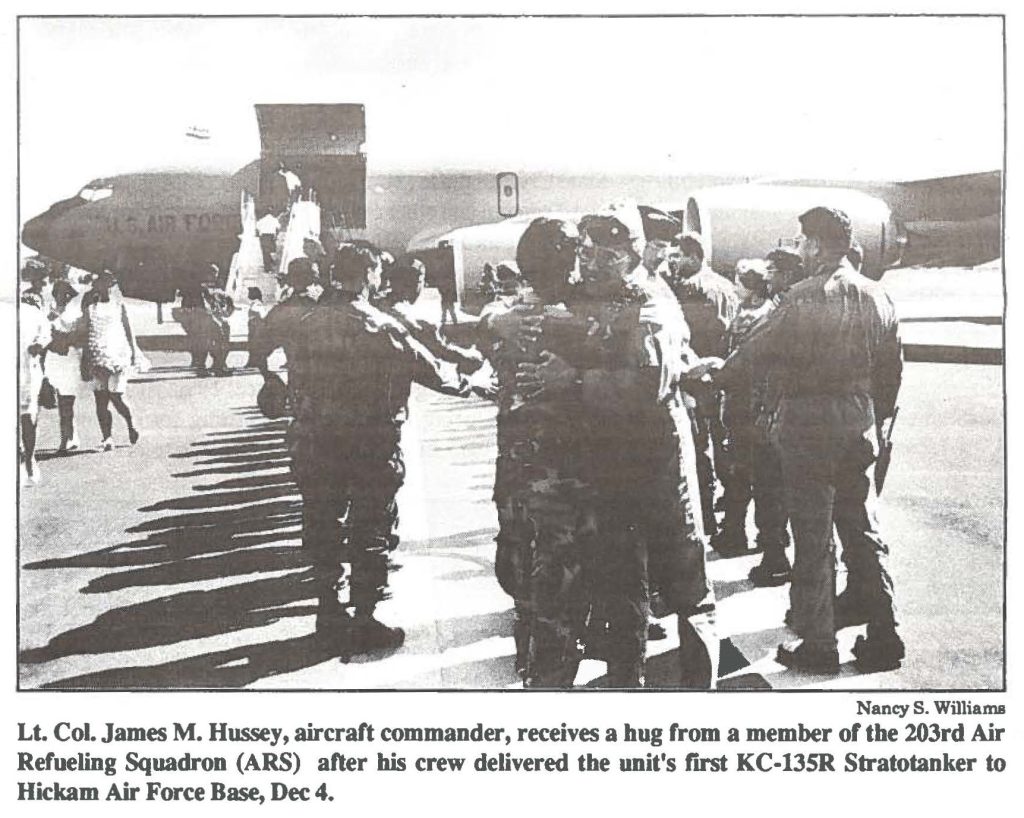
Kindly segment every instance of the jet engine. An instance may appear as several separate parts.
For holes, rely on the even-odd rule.
[[[845,211],[853,223],[854,237],[865,251],[864,272],[877,278],[886,269],[899,262],[905,239],[903,230],[884,201],[861,191],[846,188],[761,184],[747,184],[704,189],[691,194],[683,211],[677,211],[686,230],[701,234],[710,253],[710,264],[716,271],[731,277],[737,260],[750,257],[763,257],[767,252],[799,234],[798,215],[816,206],[834,207]]]

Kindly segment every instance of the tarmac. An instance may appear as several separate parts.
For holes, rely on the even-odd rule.
[[[315,599],[299,540],[300,499],[291,482],[283,442],[285,422],[266,420],[254,406],[260,378],[252,369],[228,378],[195,378],[183,352],[151,351],[152,369],[132,382],[128,394],[143,436],[135,447],[128,444],[123,422],[115,416],[115,450],[102,453],[90,396],[78,402],[80,452],[56,458],[57,413],[43,411],[40,423],[41,484],[21,488],[19,558],[19,689],[123,689],[248,688],[283,690],[392,689],[512,689],[521,685],[513,670],[512,607],[492,573],[496,519],[491,497],[495,454],[494,405],[478,398],[459,400],[415,388],[404,436],[408,477],[399,499],[402,569],[393,575],[392,597],[379,608],[380,619],[407,629],[406,645],[389,655],[371,654],[346,664],[323,654],[313,640]],[[709,554],[709,572],[716,590],[722,651],[721,689],[978,690],[1004,687],[1004,423],[1002,367],[987,364],[907,363],[891,470],[881,502],[882,530],[888,542],[907,659],[898,671],[859,675],[848,652],[861,627],[840,632],[841,673],[831,678],[785,670],[772,659],[777,642],[790,637],[783,624],[789,588],[754,589],[745,577],[759,554],[723,560]],[[650,644],[649,685],[670,688],[678,668],[672,617],[664,621],[670,638]],[[602,687],[604,664],[585,659],[577,680],[582,689]],[[229,363],[241,367],[245,355],[233,351]]]

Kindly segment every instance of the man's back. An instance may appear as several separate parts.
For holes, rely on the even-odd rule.
[[[858,273],[845,260],[834,272],[805,279],[790,290],[777,316],[787,331],[778,333],[773,356],[779,365],[785,397],[790,398],[865,394],[872,396],[879,405],[875,411],[881,418],[891,414],[902,369],[897,317],[891,300],[880,285]]]
[[[339,291],[328,291],[315,310],[302,319],[304,348],[308,377],[306,396],[297,411],[297,418],[303,421],[329,425],[337,431],[359,434],[377,429],[400,427],[406,418],[411,384],[414,380],[432,389],[449,394],[466,394],[468,387],[453,365],[439,361],[396,320],[362,298]]]
[[[306,358],[302,351],[302,319],[313,311],[317,305],[315,299],[304,293],[293,293],[286,299],[277,304],[267,312],[264,324],[256,340],[256,355],[265,359],[279,347],[284,348],[289,372],[289,382],[292,389],[297,388],[304,375],[302,368]]]

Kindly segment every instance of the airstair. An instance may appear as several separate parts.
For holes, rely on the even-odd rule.
[[[253,196],[243,190],[241,202],[241,228],[239,250],[233,255],[226,290],[238,306],[248,305],[248,290],[252,287],[260,288],[266,303],[276,303],[280,289],[280,278],[287,270],[289,264],[294,258],[315,256],[320,245],[320,208],[313,195],[297,200],[291,204],[276,241],[276,263],[271,270],[265,269],[264,259],[256,226],[255,203]]]

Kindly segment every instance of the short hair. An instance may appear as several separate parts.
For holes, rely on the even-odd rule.
[[[315,281],[317,277],[317,273],[314,263],[309,258],[303,257],[298,257],[291,260],[288,265],[286,279],[291,286],[297,288],[302,288],[307,287]]]
[[[405,292],[410,291],[420,280],[426,276],[426,268],[423,262],[414,256],[404,256],[395,262],[388,274],[388,280],[393,289]]]
[[[783,272],[793,272],[799,269],[802,265],[802,258],[797,251],[787,247],[777,247],[768,252],[765,257],[766,261],[775,268]]]
[[[368,272],[376,268],[380,261],[379,251],[373,245],[360,243],[359,245],[351,244],[339,246],[333,270],[335,281],[345,287],[358,287],[362,285]]]
[[[257,300],[262,300],[263,296],[261,289],[257,287],[249,287],[248,289],[247,296],[250,301]]]
[[[570,222],[556,218],[538,217],[526,228],[517,245],[515,262],[521,275],[533,285],[542,287],[565,283],[574,266],[579,238],[575,225]],[[500,282],[499,268],[493,271],[494,282]],[[498,267],[509,266],[504,263]]]
[[[505,295],[515,295],[521,286],[523,277],[515,261],[504,261],[497,264],[493,274],[493,285],[498,293]],[[564,269],[569,265],[565,263],[559,264],[557,257],[553,255],[552,270],[556,271],[560,268]],[[563,278],[567,278],[567,269],[566,274]]]
[[[817,240],[822,246],[834,252],[844,254],[848,252],[850,248],[853,234],[851,221],[847,214],[841,210],[820,206],[811,209],[799,216],[799,220],[803,234],[808,238]]]
[[[695,257],[703,264],[706,257],[706,252],[703,239],[699,233],[691,232],[681,233],[676,235],[673,242],[679,249],[682,254]]]

